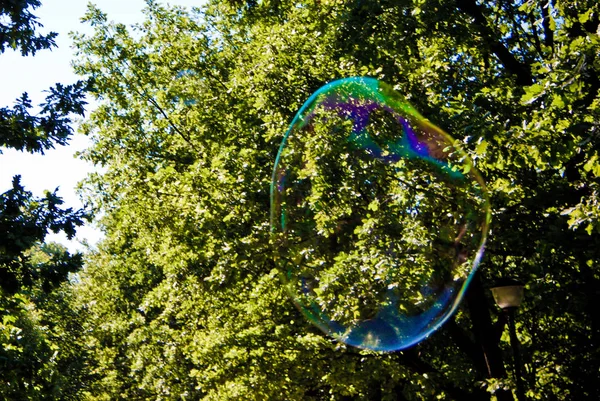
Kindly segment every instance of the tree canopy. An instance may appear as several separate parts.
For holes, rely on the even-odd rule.
[[[515,400],[511,350],[503,318],[486,288],[499,278],[515,277],[526,283],[526,298],[517,317],[528,400],[592,400],[598,392],[600,313],[598,307],[600,247],[598,136],[600,69],[599,6],[595,0],[535,2],[531,1],[419,0],[383,1],[276,1],[213,1],[192,11],[147,1],[146,21],[132,30],[113,22],[93,5],[83,20],[94,27],[93,35],[76,35],[77,71],[93,82],[92,91],[101,103],[81,128],[95,142],[84,157],[105,168],[87,180],[86,192],[99,213],[106,238],[89,257],[73,297],[81,311],[82,340],[93,355],[88,369],[94,375],[83,395],[90,399],[321,400]],[[274,254],[269,225],[269,188],[277,149],[292,117],[314,91],[335,78],[367,75],[389,83],[430,120],[460,141],[488,185],[493,210],[492,227],[484,259],[456,317],[419,345],[400,352],[383,354],[355,349],[333,341],[308,323],[286,295]]]
[[[22,187],[19,174],[13,178],[12,188],[0,195],[0,399],[14,399],[71,398],[82,388],[83,353],[76,340],[78,329],[76,316],[78,312],[71,302],[73,298],[70,287],[64,285],[70,273],[78,272],[84,264],[82,253],[71,254],[64,246],[44,242],[50,232],[63,232],[71,239],[77,227],[83,225],[87,215],[83,210],[62,207],[63,202],[56,190],[38,198]],[[49,89],[47,97],[36,112],[26,92],[18,99],[13,107],[0,107],[0,155],[4,147],[22,151],[43,153],[57,145],[66,145],[73,132],[72,114],[84,115],[86,83],[81,81],[71,85],[58,85]],[[37,0],[20,1],[0,1],[0,54],[9,48],[20,51],[23,56],[32,55],[38,51],[54,47],[55,33],[40,36],[35,29],[41,25],[31,11],[41,5]]]

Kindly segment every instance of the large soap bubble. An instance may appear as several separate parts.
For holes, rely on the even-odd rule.
[[[327,84],[310,97],[297,114],[283,140],[276,161],[271,188],[271,226],[276,258],[291,296],[304,315],[322,330],[336,339],[352,346],[379,351],[395,351],[416,344],[442,325],[456,309],[481,258],[490,218],[489,202],[483,181],[466,155],[451,137],[423,117],[388,85],[371,78],[347,78]]]

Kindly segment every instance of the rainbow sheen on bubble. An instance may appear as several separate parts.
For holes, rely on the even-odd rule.
[[[481,259],[490,220],[489,202],[484,183],[465,153],[451,137],[423,117],[388,85],[375,79],[358,77],[334,81],[321,88],[308,99],[294,118],[283,140],[276,160],[271,187],[271,228],[276,260],[289,293],[303,314],[323,331],[337,340],[356,347],[379,351],[394,351],[412,346],[425,338],[444,323],[455,311]]]

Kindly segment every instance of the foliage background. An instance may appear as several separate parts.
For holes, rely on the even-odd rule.
[[[90,89],[102,104],[81,127],[96,143],[84,156],[106,170],[89,178],[85,186],[107,236],[95,252],[87,256],[86,266],[70,295],[80,328],[72,343],[86,350],[82,371],[90,377],[77,396],[90,399],[317,400],[514,400],[510,349],[502,318],[485,288],[498,278],[517,277],[527,284],[525,303],[519,311],[518,328],[525,367],[524,377],[528,400],[586,400],[598,393],[600,313],[597,307],[600,221],[598,214],[600,46],[598,7],[595,1],[514,2],[462,0],[300,1],[215,1],[191,12],[149,1],[146,22],[132,30],[110,22],[100,10],[91,6],[85,20],[95,28],[95,35],[75,37],[79,55],[75,69],[94,84]],[[378,354],[345,347],[322,335],[302,318],[281,288],[269,241],[269,185],[275,153],[290,120],[308,96],[329,80],[351,76],[371,76],[392,84],[425,116],[463,142],[489,186],[494,211],[492,232],[483,264],[457,317],[417,347],[397,353]]]

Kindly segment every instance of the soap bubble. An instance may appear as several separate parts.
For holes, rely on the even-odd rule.
[[[276,160],[271,187],[271,227],[276,260],[290,295],[303,314],[328,335],[349,345],[379,351],[393,351],[409,347],[425,338],[444,323],[456,309],[481,259],[490,219],[489,203],[484,183],[466,155],[451,137],[423,117],[388,85],[371,78],[347,78],[327,84],[310,97],[294,118],[283,140]]]

